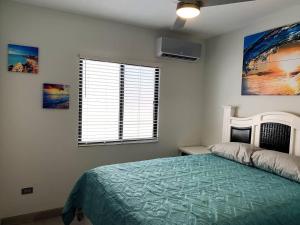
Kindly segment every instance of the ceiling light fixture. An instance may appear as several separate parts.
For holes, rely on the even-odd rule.
[[[179,17],[186,19],[188,19],[196,17],[200,14],[200,7],[201,7],[199,2],[189,3],[184,2],[180,2],[177,4],[177,8],[176,12]]]

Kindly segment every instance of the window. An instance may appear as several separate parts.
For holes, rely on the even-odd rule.
[[[79,101],[79,132],[78,139],[79,145],[108,143],[139,142],[156,141],[158,138],[158,115],[159,93],[159,76],[160,72],[159,68],[98,61],[87,59],[80,59]]]

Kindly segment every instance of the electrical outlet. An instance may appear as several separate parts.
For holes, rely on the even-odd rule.
[[[26,187],[21,189],[21,193],[22,195],[31,194],[33,193],[33,187]]]

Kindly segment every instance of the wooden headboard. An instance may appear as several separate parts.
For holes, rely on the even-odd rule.
[[[224,106],[223,129],[222,142],[239,142],[250,143],[256,146],[267,149],[274,150],[300,156],[300,117],[289,113],[281,112],[267,112],[244,118],[235,117],[236,107],[230,106]]]

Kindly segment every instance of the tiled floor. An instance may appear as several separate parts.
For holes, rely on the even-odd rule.
[[[44,220],[39,221],[32,223],[27,223],[23,225],[63,225],[63,223],[60,217],[55,217],[55,218]],[[73,225],[91,225],[91,222],[90,224],[87,220],[81,221],[83,222],[79,222],[75,220],[74,221],[72,224]]]

